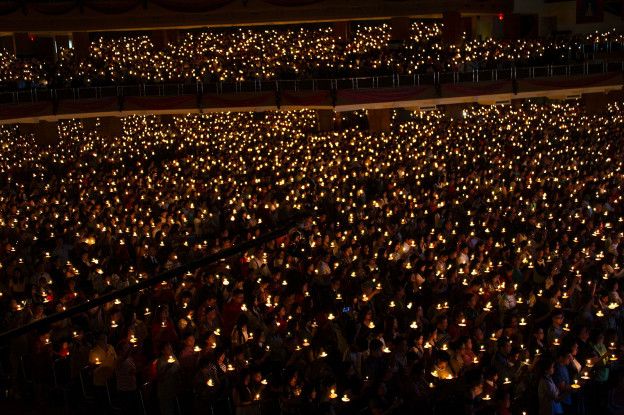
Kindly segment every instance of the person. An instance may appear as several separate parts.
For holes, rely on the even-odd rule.
[[[89,353],[89,361],[92,371],[92,377],[97,399],[102,408],[106,408],[110,407],[109,396],[109,382],[112,378],[114,374],[117,362],[117,356],[114,347],[108,343],[107,335],[102,333],[96,337],[96,341],[94,346]]]
[[[139,407],[138,403],[139,401],[137,385],[137,372],[136,363],[132,355],[132,348],[130,344],[126,343],[122,343],[118,346],[117,355],[118,357],[115,372],[116,385],[121,409],[127,413],[136,413]]]
[[[617,380],[614,386],[609,390],[607,407],[610,414],[619,415],[624,414],[624,376],[621,372],[617,377]]]
[[[466,109],[466,117],[456,121],[437,113],[402,113],[395,131],[382,135],[352,129],[317,134],[314,111],[216,114],[175,117],[172,123],[149,117],[124,117],[124,138],[107,139],[76,121],[68,122],[58,149],[34,150],[36,180],[24,180],[16,164],[0,158],[0,180],[10,190],[0,204],[6,226],[0,226],[0,239],[20,242],[0,245],[2,327],[13,328],[71,306],[68,290],[79,288],[76,305],[120,287],[150,280],[158,270],[142,259],[149,254],[160,265],[170,258],[185,264],[221,250],[253,242],[298,211],[312,212],[291,231],[246,252],[111,301],[53,325],[33,344],[16,339],[11,348],[13,391],[28,392],[17,380],[35,353],[41,375],[51,376],[49,357],[64,354],[68,342],[79,366],[81,349],[101,332],[116,340],[120,366],[125,345],[132,347],[138,386],[152,376],[156,399],[146,396],[145,404],[162,403],[164,411],[192,408],[232,413],[233,391],[241,387],[241,372],[260,370],[249,385],[254,398],[260,382],[263,413],[303,413],[305,405],[329,413],[374,410],[461,412],[465,406],[487,413],[506,406],[504,391],[513,393],[512,412],[539,413],[540,359],[579,340],[589,344],[590,380],[571,396],[588,396],[587,414],[601,413],[618,363],[605,354],[621,329],[620,309],[609,307],[615,285],[602,277],[600,260],[609,245],[609,229],[620,232],[622,177],[613,173],[624,153],[624,120],[614,103],[607,113],[589,117],[579,103]],[[6,289],[9,267],[30,255],[44,259],[53,281],[42,280],[30,299],[18,299]],[[561,324],[558,345],[544,341],[544,332],[558,307],[574,322],[603,334],[602,341]],[[13,144],[4,153],[31,162],[30,141],[14,128],[0,128],[0,135]],[[514,266],[521,275],[512,283],[518,300],[511,310],[497,300],[514,277],[505,271]],[[60,233],[68,245],[68,264],[46,256]],[[262,258],[261,272],[250,272],[245,262],[251,257]],[[47,378],[37,396],[46,396],[51,384]],[[620,243],[614,268],[624,263]],[[201,235],[194,234],[194,218],[201,220]],[[192,386],[181,379],[193,379],[193,394],[179,391]],[[466,251],[466,263],[457,264],[461,249]],[[449,401],[460,410],[443,411]],[[63,156],[63,169],[52,169]],[[475,401],[466,405],[460,395]],[[84,281],[96,281],[97,289]]]
[[[540,371],[541,373],[538,387],[539,409],[539,415],[556,415],[563,414],[563,408],[560,401],[563,396],[552,377],[555,371],[555,362],[549,357],[543,357],[540,361]]]
[[[555,344],[555,340],[556,341],[560,342],[562,336],[564,332],[563,328],[564,316],[563,312],[559,309],[554,309],[551,315],[552,322],[548,330],[546,338],[547,344],[548,346]]]
[[[260,394],[252,392],[251,383],[251,375],[249,371],[245,369],[246,370],[241,371],[239,380],[233,391],[233,401],[236,415],[260,415],[260,410],[259,402],[260,400]]]
[[[556,386],[561,396],[560,402],[564,413],[569,414],[573,413],[571,390],[571,378],[568,367],[572,360],[570,347],[560,347],[557,353],[557,358],[555,364],[554,371],[552,375],[552,379]]]
[[[156,373],[157,395],[160,413],[162,415],[175,415],[179,409],[177,398],[181,381],[180,377],[181,375],[180,365],[173,352],[173,349],[170,343],[165,343],[162,347],[160,356],[156,361]]]

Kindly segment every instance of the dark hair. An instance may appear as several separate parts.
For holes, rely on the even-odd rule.
[[[538,362],[538,373],[542,376],[554,365],[554,361],[552,357],[548,355],[544,355]]]

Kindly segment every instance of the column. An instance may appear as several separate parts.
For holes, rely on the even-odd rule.
[[[34,43],[36,40],[36,36],[27,34],[26,32],[18,32],[14,34],[15,55],[19,57],[29,57],[34,56],[35,52],[35,48]]]
[[[463,30],[464,21],[462,20],[461,13],[456,11],[449,11],[443,13],[443,21],[442,38],[444,43],[449,44],[454,44],[458,42],[461,38]]]
[[[85,57],[89,55],[89,49],[90,43],[89,32],[72,32],[72,39],[74,52],[77,57]]]
[[[410,33],[411,23],[409,17],[393,17],[390,22],[391,36],[391,41],[404,41],[409,39]]]

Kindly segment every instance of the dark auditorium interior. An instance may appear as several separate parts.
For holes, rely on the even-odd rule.
[[[0,0],[0,415],[624,415],[624,0]]]

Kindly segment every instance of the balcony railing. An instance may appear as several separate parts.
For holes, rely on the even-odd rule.
[[[240,93],[254,93],[272,91],[312,91],[378,88],[390,88],[428,86],[438,86],[444,84],[476,84],[491,81],[496,81],[554,77],[564,77],[595,74],[610,72],[624,72],[624,61],[596,61],[579,64],[520,67],[513,67],[502,69],[475,70],[463,72],[434,72],[419,74],[338,78],[295,80],[253,80],[238,82],[213,82],[141,84],[68,88],[36,88],[14,91],[0,92],[0,104],[32,103],[42,101],[97,99],[117,97],[167,97],[189,95]]]

